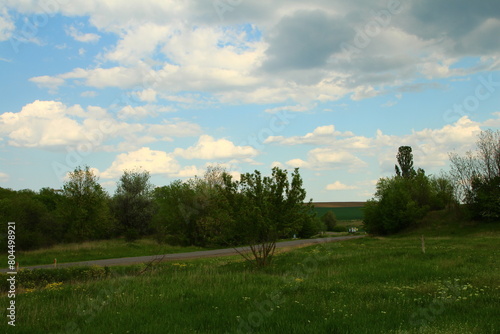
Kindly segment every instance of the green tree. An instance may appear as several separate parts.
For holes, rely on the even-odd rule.
[[[337,219],[334,212],[332,210],[328,210],[321,218],[321,219],[324,223],[327,231],[333,231],[337,223]]]
[[[146,171],[125,171],[118,181],[117,186],[113,199],[113,211],[119,225],[119,229],[125,236],[128,241],[132,241],[142,236],[148,235],[152,232],[151,227],[151,221],[154,214],[155,208],[153,193],[154,187],[150,182],[150,174]]]
[[[450,174],[453,179],[458,199],[467,204],[470,213],[473,218],[481,220],[500,220],[500,187],[498,186],[500,178],[500,130],[487,130],[480,133],[476,142],[476,151],[469,151],[463,156],[453,153],[449,154],[451,165],[451,169]]]
[[[416,200],[412,198],[412,194],[410,190],[412,180],[407,179],[400,177],[393,177],[379,180],[376,193],[375,198],[367,203],[364,208],[364,220],[365,230],[370,233],[377,234],[389,234],[398,232],[406,228],[414,225],[426,212],[426,208],[419,205]]]
[[[302,187],[303,182],[298,169],[294,170],[289,181],[287,171],[276,167],[272,169],[272,175],[263,177],[259,171],[242,175],[237,187],[232,187],[240,191],[242,204],[239,206],[237,222],[242,233],[243,242],[250,245],[251,256],[243,254],[247,260],[251,261],[260,267],[268,265],[272,259],[278,238],[288,237],[299,232],[304,225],[310,223],[310,220],[315,219],[311,203],[304,205],[304,200],[306,196],[306,190]]]
[[[167,186],[155,189],[155,199],[158,205],[158,212],[153,219],[158,239],[176,243],[203,246],[209,246],[233,244],[237,238],[237,232],[232,224],[234,220],[234,214],[233,209],[236,205],[236,195],[227,189],[224,179],[230,177],[222,166],[209,166],[202,177],[196,177],[185,182],[176,181]]]
[[[366,203],[364,210],[364,224],[367,232],[375,234],[388,234],[397,232],[414,225],[430,210],[442,209],[456,202],[453,193],[453,188],[449,180],[443,177],[438,178],[426,176],[424,169],[418,168],[416,172],[413,167],[413,157],[411,153],[411,147],[401,146],[396,157],[401,168],[396,167],[396,176],[388,178],[382,178],[378,180],[374,198]]]
[[[83,168],[78,167],[72,172],[69,173],[68,180],[64,183],[62,192],[64,199],[61,204],[61,215],[66,223],[66,238],[70,241],[79,241],[106,238],[111,236],[114,221],[109,209],[109,196],[98,182],[98,178],[88,165]]]
[[[196,228],[195,224],[198,212],[193,206],[195,193],[188,184],[177,180],[168,185],[156,188],[154,191],[154,197],[158,209],[153,218],[153,223],[158,241],[166,242],[171,244],[190,245],[197,244]]]
[[[401,176],[404,178],[409,178],[414,177],[416,173],[413,167],[413,159],[412,148],[409,146],[400,146],[398,150],[397,159],[399,166],[395,165],[396,176]]]
[[[42,202],[37,199],[37,195],[33,190],[26,190],[16,191],[4,191],[0,192],[0,225],[6,231],[6,223],[11,221],[16,223],[16,246],[18,250],[30,250],[53,245],[57,240],[58,235],[53,229],[54,219],[47,207]]]

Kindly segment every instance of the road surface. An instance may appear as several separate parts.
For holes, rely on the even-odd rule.
[[[57,264],[57,268],[75,266],[90,266],[94,265],[101,266],[106,266],[129,265],[150,262],[154,260],[168,261],[177,260],[182,260],[195,258],[212,257],[234,255],[243,252],[249,251],[249,247],[239,247],[235,249],[234,248],[189,252],[172,254],[120,258],[96,260],[78,262],[64,263]],[[332,237],[312,239],[304,239],[280,242],[276,243],[276,248],[295,247],[330,242],[335,242],[344,240],[360,238],[365,236],[352,236]],[[53,264],[48,265],[39,265],[23,267],[21,268],[23,269],[55,268]],[[8,269],[0,269],[0,272],[8,272]]]

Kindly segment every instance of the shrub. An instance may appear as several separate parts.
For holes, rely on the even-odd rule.
[[[321,219],[325,225],[327,231],[333,231],[337,223],[337,220],[335,215],[334,212],[330,210],[331,211],[327,211],[321,218]]]
[[[415,224],[418,219],[422,217],[428,210],[428,206],[420,206],[417,201],[412,198],[412,179],[405,179],[397,176],[389,179],[381,179],[377,185],[378,189],[376,195],[379,200],[371,200],[366,203],[364,210],[365,215],[364,222],[365,228],[368,233],[377,234],[389,234],[398,232]]]

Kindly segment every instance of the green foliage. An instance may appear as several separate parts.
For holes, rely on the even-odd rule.
[[[455,184],[455,188],[461,201],[466,203],[471,216],[475,219],[487,221],[498,221],[500,218],[500,180],[500,130],[487,130],[481,132],[476,143],[476,150],[473,152],[469,151],[463,156],[454,153],[450,154],[451,169],[450,174]]]
[[[153,197],[153,186],[150,182],[150,176],[148,172],[144,171],[125,171],[118,182],[116,191],[113,200],[113,207],[114,215],[118,221],[120,233],[123,233],[128,241],[132,241],[151,233],[150,223],[154,214],[155,209]]]
[[[412,199],[409,186],[411,186],[409,181],[400,177],[396,177],[389,179],[383,179],[382,183],[383,187],[378,187],[376,195],[377,200],[369,200],[365,205],[365,213],[364,224],[367,232],[375,234],[389,234],[397,232],[415,224],[418,218],[421,218],[425,212],[425,209],[421,208],[414,199]]]
[[[305,220],[299,232],[298,236],[301,238],[310,238],[318,234],[318,233],[326,231],[326,226],[322,220],[318,217],[313,218],[315,219],[309,219]]]
[[[85,168],[77,167],[74,171],[69,173],[69,180],[64,183],[63,190],[64,199],[60,205],[62,219],[66,222],[67,238],[68,241],[75,241],[94,240],[111,236],[114,226],[114,220],[111,214],[109,206],[109,196],[98,182],[98,178],[87,165]]]
[[[222,167],[209,167],[203,178],[196,178],[186,182],[176,181],[167,186],[155,189],[154,197],[158,207],[158,211],[153,220],[158,240],[173,242],[185,245],[212,246],[234,246],[243,244],[260,245],[264,248],[260,250],[264,255],[262,262],[267,264],[274,249],[274,244],[278,238],[287,238],[299,232],[306,223],[315,224],[311,205],[303,205],[305,194],[299,172],[295,169],[290,178],[287,172],[278,168],[273,168],[271,176],[262,176],[259,171],[242,175],[240,181],[235,181]],[[315,232],[319,231],[322,227],[315,226]]]
[[[198,211],[194,207],[195,199],[195,192],[188,184],[177,180],[166,186],[156,188],[154,191],[154,197],[157,204],[158,210],[153,219],[153,223],[157,239],[172,244],[186,245],[191,244],[197,244],[196,223]]]
[[[377,182],[375,198],[367,202],[364,209],[364,224],[367,232],[375,234],[389,234],[398,232],[412,226],[430,210],[439,210],[456,203],[453,187],[450,181],[443,177],[430,177],[426,175],[424,170],[419,168],[415,173],[413,169],[413,162],[408,160],[411,155],[411,149],[400,150],[398,154],[398,162],[406,167],[401,169],[408,171],[390,178],[382,178]],[[406,152],[405,159],[401,158],[402,153]]]
[[[472,190],[470,194],[469,203],[469,207],[474,219],[477,219],[487,221],[500,221],[500,176],[489,179],[475,177],[472,182]]]
[[[398,150],[397,159],[399,166],[395,164],[396,175],[405,178],[411,178],[415,175],[415,171],[413,167],[413,159],[412,148],[409,146],[400,146]]]
[[[176,244],[204,246],[233,244],[237,239],[232,224],[234,218],[233,207],[237,203],[223,186],[223,180],[224,170],[220,167],[209,167],[203,178],[196,178],[187,182],[175,181],[167,186],[156,188],[154,195],[158,210],[153,222],[158,240]]]
[[[19,250],[26,250],[49,246],[61,240],[63,230],[56,213],[52,206],[46,206],[41,196],[30,190],[15,191],[8,189],[3,189],[0,193],[0,226],[5,232],[7,222],[11,221],[16,223],[16,248]],[[52,199],[57,202],[57,196]],[[45,194],[46,198],[49,195]]]
[[[325,226],[327,231],[333,231],[333,230],[337,223],[337,219],[333,211],[327,211],[321,218]]]
[[[230,179],[226,179],[228,184],[227,189],[239,190],[240,205],[236,206],[238,230],[240,230],[243,243],[250,244],[255,262],[259,266],[265,266],[269,264],[273,255],[276,241],[280,238],[287,238],[301,231],[303,227],[314,224],[314,212],[311,203],[303,205],[306,195],[305,190],[302,186],[303,182],[297,168],[293,171],[289,180],[287,171],[274,166],[272,170],[272,175],[263,177],[259,171],[242,175],[239,183],[232,183]]]

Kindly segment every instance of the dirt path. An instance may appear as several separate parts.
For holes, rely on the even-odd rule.
[[[62,267],[79,266],[90,266],[94,265],[103,266],[132,265],[132,264],[145,263],[155,260],[169,261],[176,260],[181,260],[197,258],[212,257],[234,255],[239,253],[233,248],[229,248],[227,249],[223,249],[171,254],[146,256],[108,259],[87,261],[66,263],[62,263],[57,265],[58,268]],[[360,238],[365,236],[343,236],[341,237],[335,237],[312,239],[305,239],[279,242],[275,245],[278,248],[295,247],[330,242],[335,242],[344,240]],[[36,265],[34,266],[21,267],[23,269],[55,268],[53,265]],[[244,252],[249,250],[248,246],[235,248],[240,252]],[[0,269],[0,272],[8,272],[8,269]]]

